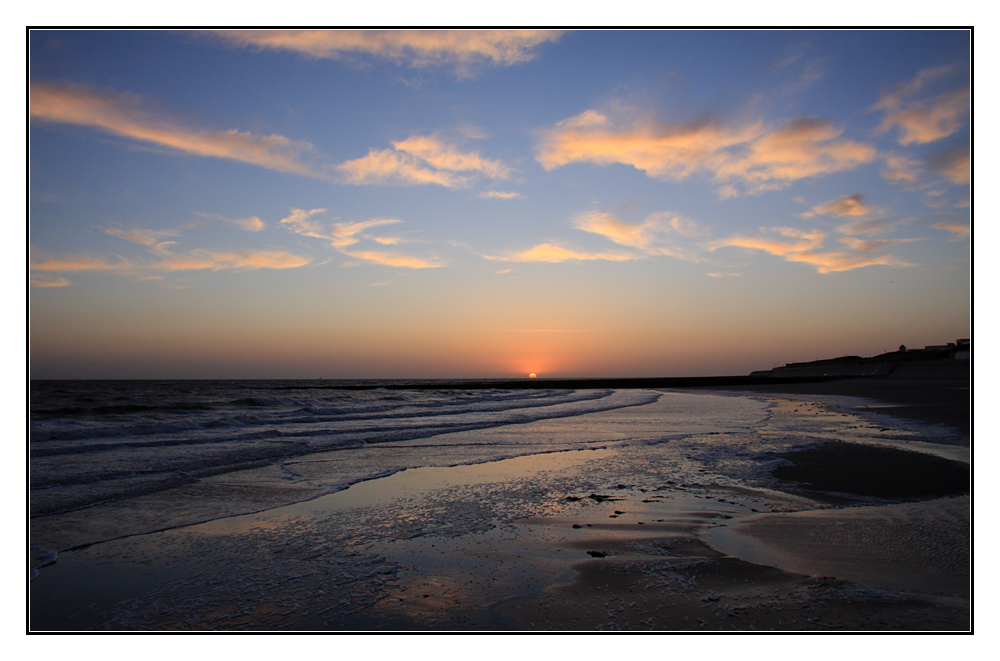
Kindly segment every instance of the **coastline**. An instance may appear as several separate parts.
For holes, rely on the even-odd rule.
[[[886,376],[852,377],[848,376],[817,380],[792,382],[774,383],[766,381],[733,388],[719,385],[697,386],[699,390],[712,391],[727,390],[751,393],[800,396],[823,396],[861,398],[871,400],[874,404],[862,404],[856,408],[862,412],[879,413],[932,425],[945,425],[953,429],[964,439],[968,440],[971,432],[971,375],[969,363],[962,361],[943,362],[905,366]]]
[[[877,412],[934,425],[943,424],[955,429],[967,440],[971,430],[971,362],[964,360],[937,360],[878,364],[867,369],[806,368],[783,368],[747,375],[680,377],[534,379],[408,381],[404,383],[371,385],[358,384],[344,385],[333,384],[288,386],[288,390],[309,389],[352,390],[376,389],[395,390],[428,390],[541,389],[560,388],[583,389],[630,389],[723,391],[783,395],[812,395],[862,398],[874,401]]]
[[[871,573],[838,570],[827,575],[806,562],[829,552],[829,541],[803,550],[803,531],[821,537],[835,519],[859,533],[838,543],[857,552],[879,534],[879,549],[911,548],[914,555],[899,571],[912,577],[921,557],[942,551],[916,532],[945,523],[944,531],[958,540],[950,555],[967,553],[969,497],[954,495],[902,505],[867,506],[861,499],[848,504],[819,500],[808,489],[754,490],[719,487],[657,494],[656,484],[634,479],[591,498],[587,493],[530,491],[549,500],[533,515],[511,525],[456,537],[420,536],[379,545],[367,575],[343,577],[360,609],[309,610],[310,581],[329,578],[305,576],[266,598],[255,610],[212,606],[212,618],[180,620],[160,613],[120,611],[132,588],[119,584],[118,603],[102,602],[101,607],[120,615],[82,627],[109,630],[467,630],[537,631],[630,630],[704,631],[747,630],[970,631],[968,577],[953,562],[933,589],[903,582],[886,588],[863,579]],[[175,593],[202,609],[212,604],[209,588],[221,581],[246,581],[254,595],[264,588],[241,575],[215,576],[191,549],[204,551],[206,540],[232,548],[232,562],[246,562],[247,542],[279,543],[287,550],[260,566],[312,558],[307,531],[322,530],[338,507],[375,508],[394,488],[419,502],[433,502],[451,489],[472,492],[474,502],[486,503],[512,485],[535,481],[549,485],[554,475],[570,486],[584,465],[624,458],[617,448],[529,456],[476,465],[417,469],[352,486],[349,490],[296,505],[98,545],[61,557],[59,572],[121,566],[103,578],[113,583],[144,572],[141,567],[166,567]],[[809,383],[802,388],[837,386],[837,392],[798,393],[782,407],[782,415],[839,417],[808,394],[861,397],[848,380]],[[836,463],[820,462],[828,477],[842,475],[852,459],[849,451]],[[922,477],[935,469],[932,461],[907,472],[918,499]],[[895,560],[847,556],[845,561],[857,570]],[[631,465],[655,460],[655,451],[630,447]],[[746,547],[739,553],[720,541],[718,531],[731,531]],[[74,619],[88,623],[84,602],[93,595],[79,594]],[[884,523],[894,507],[913,510],[887,528]],[[769,548],[791,552],[798,565],[766,554]],[[408,570],[393,569],[383,558],[406,558]],[[467,492],[460,504],[450,501],[441,512],[469,506]],[[176,578],[178,571],[201,579],[200,586]],[[783,399],[773,384],[756,393]],[[897,404],[913,388],[895,388]],[[140,557],[139,570],[120,559]],[[33,630],[54,630],[39,619]],[[340,565],[328,565],[326,577]],[[468,516],[482,516],[474,506]],[[58,580],[43,589],[58,589]]]

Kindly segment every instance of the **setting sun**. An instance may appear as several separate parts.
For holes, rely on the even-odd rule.
[[[28,633],[206,630],[260,633],[585,631],[972,632],[972,373],[972,19],[950,10],[951,26],[868,29],[297,29],[25,29],[23,35],[26,214],[24,256],[7,262],[26,320],[12,386],[27,431],[26,545],[20,547]],[[376,11],[359,3],[342,23],[368,25]],[[884,4],[859,7],[870,23],[886,23]],[[783,16],[782,7],[753,7],[754,17]],[[448,9],[420,8],[432,26]]]

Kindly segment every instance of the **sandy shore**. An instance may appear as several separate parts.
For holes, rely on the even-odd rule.
[[[968,464],[923,453],[837,441],[782,456],[788,462],[776,472],[780,488],[752,489],[719,484],[710,488],[687,488],[634,473],[634,467],[657,462],[657,447],[610,448],[514,458],[488,464],[410,470],[297,505],[99,544],[63,555],[32,584],[32,630],[71,630],[608,631],[970,631],[970,509]],[[388,530],[384,541],[359,549],[335,538],[339,513],[372,514],[374,526],[406,527],[408,520],[486,516],[490,506],[524,497],[534,515],[453,537],[446,533],[410,537]],[[925,396],[912,384],[871,386],[861,392],[842,381],[808,385],[780,410],[788,416],[843,416],[807,400],[810,394],[872,397],[877,386],[883,402],[914,413]],[[921,415],[925,423],[959,416],[961,397],[940,411]],[[599,492],[573,489],[575,484],[594,484],[595,475],[622,480]],[[567,423],[588,426],[617,414],[609,413]],[[895,498],[896,504],[872,506],[871,498]]]
[[[970,434],[971,422],[971,376],[969,363],[965,361],[941,361],[898,366],[891,375],[882,377],[850,378],[823,381],[747,384],[736,388],[724,386],[695,386],[700,390],[737,390],[745,392],[784,394],[806,396],[813,395],[864,398],[874,401],[871,411],[930,424],[945,425],[954,429],[967,440]]]

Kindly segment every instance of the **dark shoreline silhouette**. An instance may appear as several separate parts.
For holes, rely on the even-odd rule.
[[[698,387],[809,383],[832,381],[849,377],[839,376],[731,376],[685,377],[617,378],[586,378],[503,380],[483,381],[408,381],[404,383],[354,384],[306,384],[275,387],[274,390],[322,389],[337,390],[365,390],[374,389],[397,390],[472,390],[495,389],[581,389],[612,388],[625,389],[648,388],[694,388]]]

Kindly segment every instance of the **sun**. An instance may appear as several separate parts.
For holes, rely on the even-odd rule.
[[[534,373],[530,373],[529,376],[529,378],[536,378],[537,375]]]

